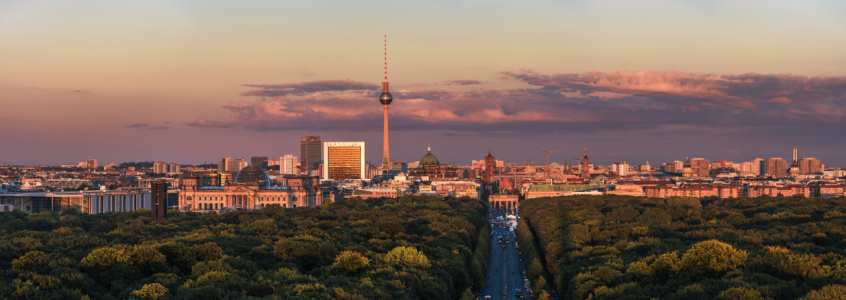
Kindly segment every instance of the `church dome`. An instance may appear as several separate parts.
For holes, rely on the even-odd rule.
[[[260,168],[256,166],[251,165],[244,168],[239,171],[235,179],[235,183],[243,183],[249,185],[258,185],[261,187],[270,187],[270,180],[268,176],[265,171]]]
[[[420,166],[431,165],[437,166],[440,165],[438,160],[436,156],[434,156],[431,152],[431,148],[429,148],[427,154],[426,154],[421,158],[420,162]]]

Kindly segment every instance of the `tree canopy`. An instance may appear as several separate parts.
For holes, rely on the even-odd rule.
[[[846,276],[846,198],[829,199],[796,197],[775,197],[723,199],[709,198],[703,199],[675,197],[660,199],[606,195],[529,199],[520,204],[522,218],[516,232],[527,263],[527,275],[536,287],[542,284],[557,292],[562,299],[842,299]]]
[[[0,295],[14,299],[397,299],[465,299],[471,285],[480,286],[483,281],[489,243],[490,227],[484,218],[488,207],[481,201],[469,198],[405,197],[396,199],[352,199],[330,203],[314,208],[287,209],[274,205],[255,211],[240,211],[223,214],[181,213],[172,209],[165,220],[153,220],[147,210],[124,213],[87,215],[74,212],[27,214],[19,212],[0,213]]]

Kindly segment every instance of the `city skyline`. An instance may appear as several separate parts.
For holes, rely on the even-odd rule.
[[[69,164],[91,157],[103,162],[172,161],[187,164],[214,163],[222,157],[279,156],[298,153],[298,143],[304,132],[330,140],[370,141],[372,145],[382,138],[381,112],[375,101],[380,91],[383,34],[391,35],[393,160],[418,161],[430,143],[440,159],[468,163],[482,158],[490,147],[497,158],[509,161],[545,161],[544,150],[566,150],[571,157],[590,147],[591,161],[605,165],[620,161],[661,163],[691,157],[738,161],[775,157],[789,158],[792,147],[806,147],[811,155],[831,166],[846,166],[842,153],[846,110],[846,24],[839,19],[846,6],[830,0],[799,3],[692,1],[659,6],[621,2],[527,3],[389,4],[365,0],[355,7],[324,2],[225,4],[202,6],[186,2],[108,3],[69,4],[51,1],[12,1],[0,5],[0,55],[16,58],[3,60],[0,81],[2,164]],[[382,160],[381,150],[372,146],[366,159],[377,166]],[[389,11],[389,29],[374,21]],[[550,161],[564,162],[562,153]],[[449,18],[458,14],[466,16],[464,20]],[[276,11],[284,18],[269,18]],[[418,26],[434,20],[433,26]]]

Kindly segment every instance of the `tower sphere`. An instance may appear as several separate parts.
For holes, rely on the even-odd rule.
[[[380,101],[383,105],[387,105],[391,104],[393,99],[391,94],[388,92],[383,92],[379,98]]]

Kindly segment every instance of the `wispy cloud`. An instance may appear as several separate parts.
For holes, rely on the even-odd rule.
[[[481,81],[475,80],[450,80],[446,81],[447,86],[448,85],[478,85],[482,83]]]
[[[688,73],[674,71],[600,72],[595,71],[579,74],[558,74],[548,75],[526,70],[519,72],[502,72],[503,76],[529,84],[532,88],[456,90],[424,88],[392,91],[395,99],[390,108],[392,130],[449,130],[453,132],[589,132],[601,130],[621,131],[676,126],[717,129],[799,125],[806,126],[846,126],[846,77],[747,74],[727,75]],[[230,120],[210,120],[200,117],[187,125],[201,127],[245,128],[255,130],[284,130],[310,128],[321,130],[381,130],[381,107],[378,103],[378,85],[345,80],[272,85],[245,85],[260,88],[241,95],[261,98],[233,102],[223,107],[234,114]],[[472,80],[458,80],[456,84],[477,84]]]
[[[292,95],[297,96],[311,93],[344,91],[357,90],[374,90],[379,88],[378,85],[362,82],[358,82],[350,80],[331,80],[327,81],[315,81],[293,84],[262,85],[254,84],[245,84],[245,86],[259,89],[247,91],[241,95],[246,96],[280,97]]]
[[[141,123],[138,123],[130,125],[124,126],[124,128],[132,129],[136,129],[157,130],[164,130],[169,129],[172,127],[162,125],[158,126],[154,126],[149,124]]]

